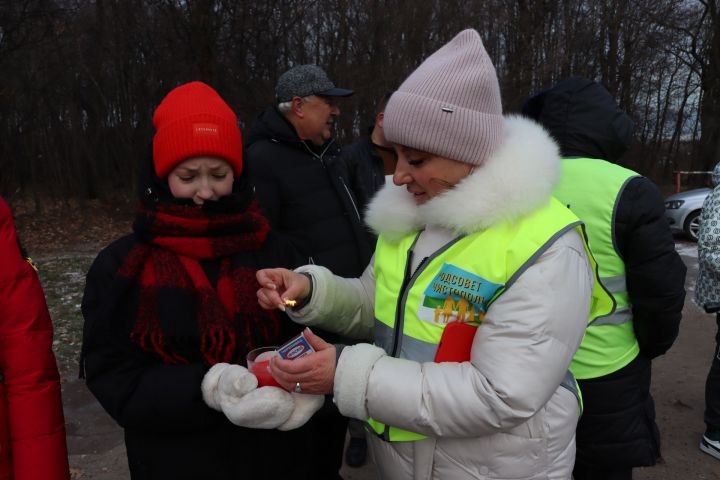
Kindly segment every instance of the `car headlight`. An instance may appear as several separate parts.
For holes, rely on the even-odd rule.
[[[674,200],[670,201],[666,201],[664,204],[666,209],[677,209],[681,207],[684,203],[684,200]]]

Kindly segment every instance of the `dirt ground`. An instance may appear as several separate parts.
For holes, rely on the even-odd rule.
[[[720,462],[699,451],[698,446],[700,437],[704,430],[703,416],[704,402],[704,384],[713,354],[715,327],[714,316],[706,314],[692,302],[698,266],[696,244],[680,241],[675,245],[688,268],[686,284],[687,294],[679,336],[669,353],[653,361],[653,375],[652,390],[656,402],[657,420],[662,435],[662,463],[652,468],[639,469],[635,479],[642,480],[720,480]]]
[[[120,480],[129,478],[121,430],[99,405],[77,377],[76,355],[79,349],[81,321],[79,310],[84,274],[100,247],[129,227],[131,215],[127,205],[110,212],[99,205],[89,205],[96,218],[107,219],[93,224],[63,216],[64,207],[47,207],[62,220],[49,225],[41,223],[29,210],[11,203],[16,212],[19,231],[26,246],[41,264],[40,273],[56,328],[55,350],[61,370],[72,478],[76,480]],[[697,253],[695,245],[678,239],[677,248],[688,267],[687,288],[688,292],[679,339],[668,354],[654,361],[653,388],[663,445],[663,460],[658,466],[637,470],[635,480],[720,480],[720,462],[698,451],[698,442],[703,431],[704,383],[712,354],[714,330],[713,318],[696,307],[691,300],[697,273]],[[372,462],[356,470],[344,465],[341,474],[346,480],[368,480],[376,477]]]

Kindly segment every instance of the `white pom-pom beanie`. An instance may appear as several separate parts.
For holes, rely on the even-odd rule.
[[[473,165],[481,165],[499,146],[503,137],[502,105],[499,86],[495,70],[477,31],[470,29],[463,31],[425,60],[402,84],[390,99],[384,112],[384,132],[387,139],[391,142]]]

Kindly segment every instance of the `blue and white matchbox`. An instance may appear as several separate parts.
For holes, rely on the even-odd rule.
[[[315,351],[304,336],[305,334],[301,333],[283,345],[278,349],[278,353],[281,358],[289,360],[293,360],[315,352]]]

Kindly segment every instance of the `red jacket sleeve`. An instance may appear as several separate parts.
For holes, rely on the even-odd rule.
[[[0,424],[5,423],[9,436],[14,480],[55,479],[69,479],[69,472],[60,387],[60,379],[52,349],[52,325],[39,279],[30,265],[23,259],[18,246],[15,229],[10,211],[6,203],[0,198],[0,297],[0,372],[3,377],[5,413],[6,418],[0,418]]]

